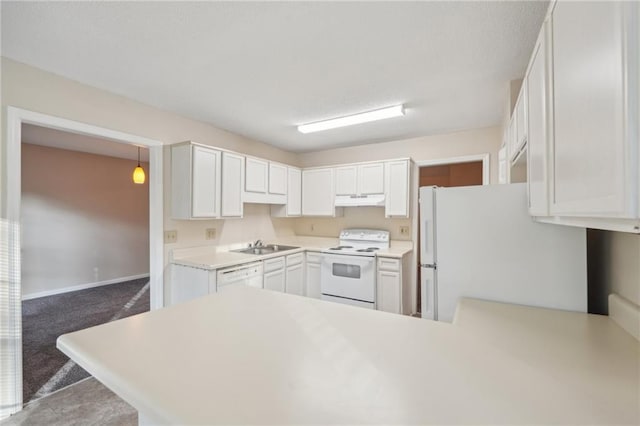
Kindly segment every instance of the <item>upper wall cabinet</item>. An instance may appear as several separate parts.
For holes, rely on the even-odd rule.
[[[634,35],[629,25],[630,17],[628,8],[638,6],[617,2],[558,2],[552,12],[554,104],[554,140],[551,154],[554,180],[551,208],[551,215],[563,215],[630,218],[637,217],[638,200],[637,105],[638,76],[636,60],[638,55],[637,22]]]
[[[302,216],[334,216],[341,211],[335,207],[335,186],[334,182],[335,176],[335,169],[331,168],[319,168],[315,169],[307,169],[302,171]]]
[[[398,160],[385,163],[386,187],[387,188],[385,200],[385,217],[409,217],[409,211],[410,205],[409,201],[410,197],[409,185],[410,181],[410,160]]]
[[[188,142],[171,146],[171,181],[172,217],[176,219],[207,219],[220,217],[221,193],[221,151]]]
[[[336,188],[335,195],[340,196],[356,196],[384,194],[385,185],[384,178],[384,163],[379,162],[357,165],[353,165],[337,167],[335,170]]]
[[[528,97],[527,109],[529,125],[528,136],[527,161],[529,208],[530,215],[543,216],[548,214],[548,192],[547,159],[549,142],[551,138],[550,119],[549,115],[551,110],[550,99],[550,52],[548,48],[549,24],[545,22],[536,43],[524,83],[527,87]]]
[[[271,214],[275,217],[299,217],[302,213],[302,172],[299,168],[291,167],[287,167],[286,171],[287,175],[286,201],[286,205],[271,205]]]
[[[244,165],[245,159],[243,156],[227,152],[222,152],[222,172],[221,217],[243,217],[243,201],[242,197],[244,184]]]
[[[529,99],[530,168],[529,179],[530,211],[542,221],[603,229],[640,232],[640,173],[639,124],[640,72],[638,63],[640,54],[639,5],[635,2],[581,2],[559,1],[551,5],[551,11],[535,49],[526,79]]]
[[[251,157],[247,157],[245,171],[245,185],[243,197],[244,202],[253,203],[276,204],[286,204],[287,181],[287,167],[281,164],[270,162],[266,160]]]

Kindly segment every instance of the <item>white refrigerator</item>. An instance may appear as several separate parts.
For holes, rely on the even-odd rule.
[[[537,223],[529,216],[526,184],[510,184],[446,188],[420,187],[420,233],[421,305],[423,318],[452,322],[459,297],[468,297],[540,307],[586,312],[587,300],[586,229]]]

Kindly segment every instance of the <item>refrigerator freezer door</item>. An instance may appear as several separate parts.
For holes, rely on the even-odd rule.
[[[436,214],[437,254],[437,320],[452,321],[459,297],[471,297],[509,303],[585,312],[587,305],[586,252],[586,229],[537,223],[532,220],[527,210],[526,184],[513,184],[450,188],[439,188],[437,192]]]
[[[433,268],[422,267],[421,270],[421,315],[423,319],[437,320],[435,301],[436,299],[436,270]]]
[[[435,232],[436,228],[435,221],[435,201],[436,187],[422,187],[419,194],[420,204],[420,265],[434,265],[436,262],[435,246],[436,240]]]

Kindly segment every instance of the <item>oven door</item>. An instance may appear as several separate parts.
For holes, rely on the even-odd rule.
[[[375,257],[370,257],[350,255],[341,255],[323,254],[321,268],[321,291],[323,295],[341,297],[373,303],[375,303]]]

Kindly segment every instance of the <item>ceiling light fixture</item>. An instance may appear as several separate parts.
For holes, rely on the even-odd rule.
[[[133,182],[136,184],[144,184],[145,182],[145,173],[143,169],[140,164],[140,147],[138,147],[138,162],[137,166],[134,170],[133,175]]]
[[[297,128],[300,133],[309,133],[326,130],[358,124],[396,117],[404,115],[404,105],[397,105],[394,106],[348,116],[321,121],[300,125]]]

